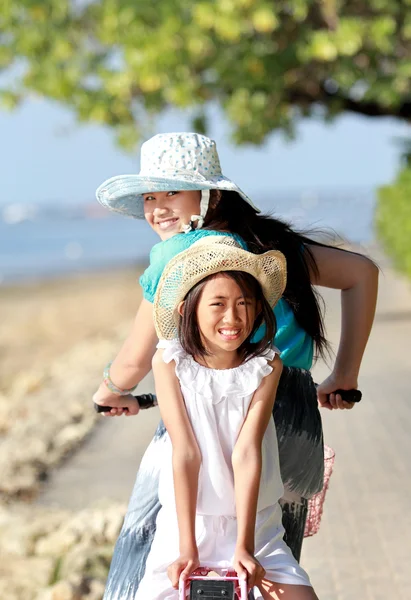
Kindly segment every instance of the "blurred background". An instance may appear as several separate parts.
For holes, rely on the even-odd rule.
[[[338,242],[372,256],[382,268],[377,316],[359,379],[365,400],[352,411],[323,414],[326,440],[338,454],[319,534],[305,542],[303,560],[321,600],[388,597],[411,598],[411,589],[404,559],[411,542],[411,522],[407,502],[410,480],[409,397],[411,313],[411,135],[411,5],[409,0],[279,0],[276,4],[262,0],[144,1],[112,0],[2,0],[0,20],[0,137],[1,143],[0,254],[0,596],[6,600],[101,600],[109,563],[141,456],[159,420],[155,408],[133,419],[97,419],[90,400],[100,381],[102,367],[118,351],[141,299],[138,280],[156,238],[145,223],[107,213],[94,199],[95,188],[112,175],[139,172],[138,145],[156,132],[202,131],[216,140],[224,174],[234,180],[263,209],[299,228],[325,231]],[[327,332],[336,350],[339,337],[339,293],[321,290],[326,302]],[[316,364],[314,372],[317,382],[327,375],[330,365]],[[141,392],[154,391],[150,376],[138,387]]]

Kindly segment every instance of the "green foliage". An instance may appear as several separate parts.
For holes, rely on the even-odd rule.
[[[411,167],[409,166],[401,171],[396,180],[392,185],[383,187],[379,190],[376,214],[376,222],[377,234],[383,245],[387,253],[393,260],[396,267],[401,271],[411,278]]]
[[[410,92],[411,60],[411,0],[223,0],[3,0],[0,15],[0,68],[9,84],[0,89],[1,105],[11,109],[28,96],[33,94],[52,99],[70,107],[80,120],[104,123],[114,128],[121,143],[130,148],[159,112],[170,105],[189,110],[196,124],[204,128],[207,102],[213,101],[222,106],[231,123],[235,140],[239,143],[250,142],[258,144],[275,128],[291,136],[301,115],[308,116],[321,104],[323,117],[328,120],[346,109],[370,115],[400,114]]]

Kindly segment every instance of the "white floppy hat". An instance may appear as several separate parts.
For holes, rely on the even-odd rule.
[[[222,175],[221,168],[215,142],[207,137],[196,133],[168,133],[156,135],[144,143],[141,148],[141,168],[139,174],[123,175],[112,177],[99,186],[96,192],[97,200],[105,207],[128,216],[140,219],[144,218],[144,207],[142,194],[154,192],[197,190],[201,191],[215,189],[220,190],[235,191],[258,212],[260,212],[247,195],[233,182]],[[201,207],[201,218],[204,219],[208,206],[209,193],[203,195]]]
[[[155,328],[159,339],[171,340],[177,337],[180,316],[177,309],[179,304],[196,284],[210,275],[226,271],[242,271],[251,274],[261,285],[264,295],[271,307],[274,307],[283,294],[287,281],[286,260],[281,252],[274,250],[261,254],[254,254],[245,250],[230,236],[208,236],[201,239],[186,250],[173,257],[166,266],[160,279],[154,299],[153,312]]]

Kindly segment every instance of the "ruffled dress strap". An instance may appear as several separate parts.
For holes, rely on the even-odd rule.
[[[170,363],[173,359],[177,365],[182,361],[186,360],[190,357],[184,350],[181,345],[177,338],[173,340],[159,340],[157,345],[157,349],[163,349],[163,359],[166,364]]]
[[[199,364],[183,350],[177,339],[172,341],[160,341],[157,347],[164,349],[163,360],[167,363],[174,359],[176,366],[176,374],[182,387],[203,397],[210,398],[215,405],[223,399],[231,397],[243,398],[252,394],[257,390],[264,378],[272,372],[272,368],[270,364],[278,350],[272,346],[263,354],[252,358],[235,368],[218,370],[206,367]]]

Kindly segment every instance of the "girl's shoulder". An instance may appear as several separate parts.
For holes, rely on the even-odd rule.
[[[180,343],[178,339],[172,340],[159,340],[157,346],[157,350],[161,350],[162,361],[167,364],[174,360],[178,364],[182,361],[188,359],[189,355],[185,352]]]
[[[177,234],[168,239],[158,243],[152,249],[150,253],[150,264],[154,263],[158,261],[163,262],[164,260],[168,261],[179,253],[187,249],[202,238],[209,236],[228,236],[234,238],[242,247],[246,247],[246,244],[238,234],[228,232],[204,229],[200,229],[184,233]]]
[[[140,284],[143,290],[143,294],[145,299],[152,303],[154,302],[154,298],[158,284],[164,269],[168,262],[178,254],[186,250],[196,242],[206,236],[215,235],[221,236],[223,235],[232,237],[246,250],[246,244],[239,235],[226,232],[222,232],[211,230],[201,229],[186,233],[177,234],[170,238],[160,242],[153,247],[150,253],[150,265],[144,272],[140,278]]]

